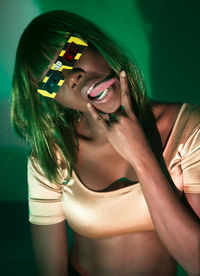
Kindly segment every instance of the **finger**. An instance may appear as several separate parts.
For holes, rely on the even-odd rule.
[[[127,114],[128,115],[132,114],[132,107],[129,91],[128,82],[127,78],[126,73],[125,71],[122,71],[120,75],[121,94],[122,107],[123,106],[125,110],[125,111]]]
[[[109,122],[118,122],[118,119],[116,115],[115,114],[114,112],[113,114],[109,114]]]
[[[107,125],[110,127],[112,127],[113,124],[118,123],[118,117],[113,113],[111,114],[109,114],[109,119],[106,120]]]
[[[99,114],[98,113],[95,109],[95,108],[91,103],[87,103],[87,107],[90,113],[93,118],[97,123],[99,125],[105,129],[106,131],[107,127],[107,124],[103,117]]]

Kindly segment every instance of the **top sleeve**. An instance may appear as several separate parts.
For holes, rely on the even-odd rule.
[[[197,127],[192,133],[187,140],[183,148],[183,156],[181,164],[182,169],[183,183],[183,188],[185,193],[200,193],[200,127]]]
[[[28,161],[28,190],[29,212],[29,221],[34,224],[43,225],[49,225],[58,223],[66,219],[65,218],[62,206],[62,186],[55,183],[51,183],[45,176],[40,166],[36,163],[35,158],[31,156]]]

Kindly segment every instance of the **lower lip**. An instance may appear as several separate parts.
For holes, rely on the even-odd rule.
[[[113,97],[114,93],[113,87],[112,85],[109,87],[107,87],[108,91],[104,98],[103,98],[100,100],[89,100],[91,103],[96,104],[103,104],[109,101],[111,101],[109,100]]]

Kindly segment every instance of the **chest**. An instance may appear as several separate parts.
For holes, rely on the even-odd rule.
[[[101,146],[94,145],[91,143],[81,141],[79,147],[79,153],[77,165],[76,167],[78,176],[82,183],[88,188],[95,191],[110,191],[121,188],[126,186],[131,185],[137,182],[137,176],[130,164],[125,160],[116,152],[112,146],[108,144]]]
[[[96,144],[84,139],[79,139],[79,146],[80,144],[79,150],[78,161],[76,165],[77,173],[82,183],[88,188],[95,191],[110,191],[119,189],[133,184],[138,182],[138,178],[136,173],[127,161],[122,158],[109,143],[100,144]],[[153,144],[153,150],[158,158],[162,159],[162,153],[168,141],[171,131],[180,108],[180,105],[171,105],[168,109],[167,116],[163,116],[156,122],[155,127],[155,131],[150,134],[152,138]],[[149,131],[151,132],[151,127]]]

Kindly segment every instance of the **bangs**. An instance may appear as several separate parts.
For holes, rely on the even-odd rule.
[[[43,73],[47,68],[51,62],[55,57],[56,52],[63,47],[70,33],[64,32],[56,32],[56,30],[50,30],[46,27],[42,25],[40,29],[38,26],[32,25],[26,28],[23,34],[19,43],[17,53],[17,57],[16,61],[20,66],[18,68],[22,67],[26,67],[29,74],[33,79],[34,83],[38,83]]]

